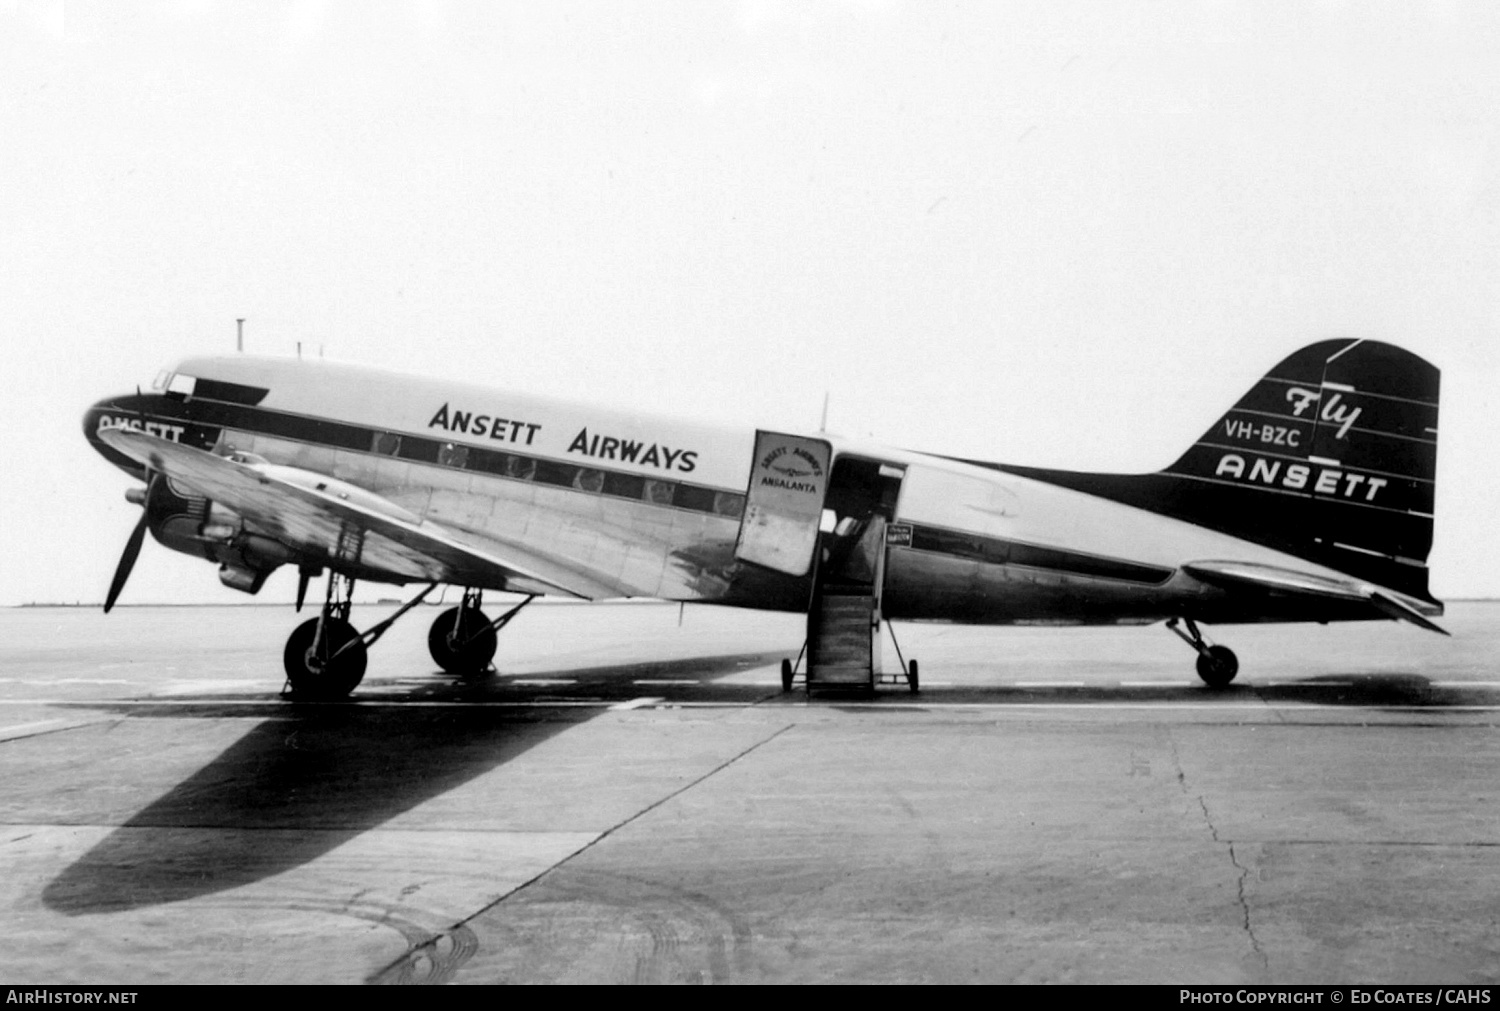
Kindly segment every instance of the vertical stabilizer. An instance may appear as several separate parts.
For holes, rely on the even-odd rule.
[[[1395,589],[1427,599],[1425,562],[1432,543],[1438,422],[1439,370],[1422,358],[1392,345],[1372,341],[1338,340],[1316,343],[1291,355],[1264,377],[1177,461],[1164,472],[1206,486],[1200,492],[1211,526],[1254,540],[1272,542],[1302,555]]]

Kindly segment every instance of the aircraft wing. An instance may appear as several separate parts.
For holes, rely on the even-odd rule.
[[[99,438],[116,450],[242,516],[277,539],[300,550],[323,556],[331,566],[343,561],[380,570],[408,580],[497,587],[524,593],[560,593],[589,598],[617,595],[609,587],[547,559],[508,546],[500,551],[473,546],[381,497],[340,480],[291,467],[240,462],[131,429],[119,428],[99,433]]]
[[[1388,618],[1406,621],[1445,635],[1450,634],[1411,605],[1389,592],[1367,583],[1352,579],[1341,579],[1256,563],[1228,561],[1200,561],[1181,566],[1185,572],[1210,584],[1232,589],[1253,588],[1290,595],[1365,602]]]

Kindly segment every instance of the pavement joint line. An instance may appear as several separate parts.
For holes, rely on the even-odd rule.
[[[612,710],[616,711],[631,710],[651,706],[665,701],[664,697],[638,697],[630,700],[613,704],[608,707]]]
[[[127,685],[137,682],[127,679],[112,678],[108,679],[68,677],[70,678],[44,679],[0,678],[0,684],[44,685],[71,684],[98,685]]]
[[[695,787],[791,729],[796,724],[786,724],[769,735],[751,744],[705,773],[597,834],[593,838],[555,863],[450,926],[449,931],[465,925],[543,878],[613,834]],[[369,979],[377,978],[394,968],[409,956],[409,952],[395,959],[379,971],[370,975]]]
[[[87,726],[106,721],[105,717],[84,720],[57,718],[4,727],[0,727],[0,742],[22,739]]]

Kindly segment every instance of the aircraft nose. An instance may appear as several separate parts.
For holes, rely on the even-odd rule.
[[[87,409],[82,418],[83,433],[90,443],[97,448],[103,444],[97,439],[97,434],[105,418],[117,413],[116,398],[107,398],[97,402]]]
[[[101,400],[89,407],[85,412],[82,419],[83,432],[89,444],[109,462],[135,476],[141,476],[142,468],[139,464],[105,444],[97,435],[101,431],[129,424],[133,414],[140,411],[139,405],[130,403],[135,397],[116,396]]]

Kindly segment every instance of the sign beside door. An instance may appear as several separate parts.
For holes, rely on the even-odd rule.
[[[819,523],[827,487],[831,449],[826,441],[758,430],[744,514],[735,557],[794,576],[804,576],[810,570],[819,535]]]

